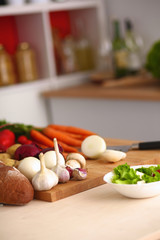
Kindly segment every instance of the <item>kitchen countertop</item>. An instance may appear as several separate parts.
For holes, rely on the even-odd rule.
[[[160,101],[160,86],[159,82],[153,82],[153,84],[146,84],[148,83],[138,86],[130,86],[126,85],[118,86],[114,85],[114,86],[115,87],[102,84],[98,84],[91,82],[87,83],[58,90],[52,90],[41,93],[43,94],[41,95],[47,99],[60,97],[61,98],[84,98],[105,99],[115,99],[132,100],[136,100],[155,101]]]
[[[81,239],[88,240],[106,239],[111,240],[150,240],[148,239],[157,240],[160,235],[160,228],[159,224],[160,218],[160,195],[154,198],[142,199],[132,199],[122,196],[113,190],[109,185],[104,183],[103,185],[66,198],[55,202],[45,202],[37,200],[34,200],[24,206],[6,206],[0,205],[0,239],[3,240],[45,240],[54,240],[52,239],[60,240],[64,239],[69,240]],[[160,150],[155,150],[141,151],[135,150],[127,153],[126,162],[131,165],[132,162],[136,162],[140,164],[160,163]],[[112,144],[110,145],[131,143],[133,141],[121,140],[108,141]]]

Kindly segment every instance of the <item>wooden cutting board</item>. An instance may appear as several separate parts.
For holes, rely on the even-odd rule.
[[[111,171],[112,171],[112,169],[118,165],[123,164],[127,162],[128,164],[134,166],[132,165],[154,164],[160,164],[160,150],[147,150],[143,151],[135,150],[134,151],[130,151],[127,153],[127,157],[122,161],[120,161],[116,163],[109,163],[105,161],[98,159],[100,160],[87,160],[87,166],[88,174],[87,179],[80,181],[75,181],[71,180],[67,183],[59,184],[50,190],[48,191],[35,191],[35,199],[51,202],[53,202],[70,196],[90,189],[101,185],[106,183],[103,180],[103,176],[107,173]],[[136,141],[119,140],[113,139],[106,139],[107,145],[117,145],[130,144]]]

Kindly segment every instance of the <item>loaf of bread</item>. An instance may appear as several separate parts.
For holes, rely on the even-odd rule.
[[[5,165],[0,159],[0,167]]]
[[[1,161],[0,164],[0,203],[6,204],[19,205],[23,205],[29,202],[33,199],[34,195],[34,192],[33,187],[29,180],[18,170],[16,168],[4,165]]]

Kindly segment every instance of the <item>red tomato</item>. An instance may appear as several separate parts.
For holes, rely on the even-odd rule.
[[[12,131],[8,129],[3,129],[5,130],[0,131],[0,144],[4,146],[5,148],[6,149],[12,145],[15,144],[15,135]]]
[[[32,141],[28,139],[25,135],[22,135],[18,137],[17,141],[21,144],[23,145],[24,144],[31,144],[32,142]]]

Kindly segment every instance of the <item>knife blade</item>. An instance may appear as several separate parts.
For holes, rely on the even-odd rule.
[[[147,150],[160,149],[160,141],[153,141],[151,142],[144,142],[134,143],[130,145],[124,145],[112,146],[108,146],[107,149],[117,150],[119,151],[128,152],[130,150]]]

